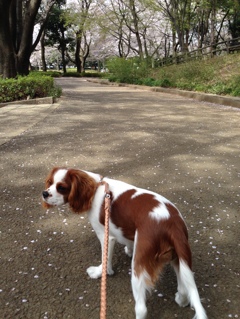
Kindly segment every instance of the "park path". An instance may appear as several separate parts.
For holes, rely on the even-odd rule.
[[[240,245],[239,240],[240,152],[240,113],[239,109],[204,103],[174,95],[126,87],[109,86],[90,82],[85,79],[62,78],[55,81],[63,87],[63,97],[55,105],[30,106],[22,105],[18,107],[6,106],[0,109],[0,156],[1,183],[0,198],[1,207],[0,222],[0,318],[35,319],[95,319],[99,318],[100,281],[88,279],[85,271],[88,266],[98,264],[100,260],[100,246],[85,216],[72,215],[66,207],[44,211],[41,206],[41,193],[47,173],[54,166],[66,165],[80,168],[125,181],[160,193],[174,202],[181,211],[187,222],[193,254],[193,264],[196,280],[204,305],[211,319],[240,318],[239,303],[239,259]],[[134,306],[129,277],[130,261],[119,244],[116,248],[114,263],[115,276],[108,278],[108,319],[122,318],[134,319]],[[174,302],[176,283],[171,269],[167,269],[165,275],[148,299],[149,319],[193,318],[193,311],[189,308],[181,309]]]

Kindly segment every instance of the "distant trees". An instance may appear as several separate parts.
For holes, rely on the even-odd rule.
[[[164,37],[164,32],[168,28],[168,23],[163,24],[161,16],[153,7],[144,1],[128,0],[112,0],[108,1],[100,1],[99,5],[100,9],[98,21],[100,28],[100,32],[109,40],[111,38],[115,45],[112,49],[112,55],[115,54],[121,57],[126,57],[134,55],[144,58],[152,57],[159,49],[163,45],[162,41]]]
[[[69,32],[68,34],[67,30],[66,21],[64,17],[65,10],[61,7],[66,4],[66,0],[61,0],[53,6],[51,11],[44,31],[41,38],[41,52],[42,68],[45,72],[47,69],[45,58],[45,46],[55,47],[60,53],[60,57],[57,61],[57,68],[61,67],[64,73],[66,73],[67,55],[68,47],[73,45],[74,39]]]
[[[114,53],[121,57],[133,56],[137,55],[141,58],[153,58],[157,59],[180,53],[184,54],[191,50],[203,47],[209,45],[213,52],[218,42],[233,37],[240,36],[240,0],[133,0],[100,0],[99,5],[102,18],[98,19],[101,32],[105,35],[106,39],[111,38],[115,49]]]
[[[62,0],[59,3],[54,5],[48,20],[44,34],[41,43],[45,42],[41,47],[41,52],[45,51],[45,46],[54,47],[61,53],[61,65],[65,74],[66,70],[66,61],[76,65],[78,73],[83,72],[86,59],[89,54],[91,41],[92,41],[92,26],[96,18],[94,18],[94,8],[95,0],[77,0],[73,2],[69,2],[67,8],[65,5],[66,1]],[[45,64],[44,61],[42,61],[43,68]]]
[[[228,21],[229,33],[231,34],[232,38],[235,38],[240,37],[240,0],[236,0],[235,2],[234,0],[234,5],[232,6],[230,1],[229,7],[228,7],[229,9],[227,17]]]
[[[46,45],[57,49],[60,53],[59,61],[62,65],[65,73],[67,61],[70,61],[76,65],[78,72],[82,72],[87,58],[98,60],[115,55],[124,58],[132,56],[137,56],[141,59],[157,60],[166,57],[187,53],[191,50],[209,45],[213,53],[219,42],[228,39],[230,44],[235,44],[230,40],[236,37],[240,37],[240,0],[82,0],[68,1],[65,6],[65,0],[0,0],[0,76],[7,77],[14,77],[18,74],[26,75],[29,71],[29,60],[40,40],[42,56],[42,67],[46,70],[45,53]]]
[[[210,45],[214,49],[219,40],[228,37],[230,32],[228,25],[228,20],[230,19],[229,24],[232,19],[238,13],[239,18],[240,0],[198,0],[194,1],[190,0],[158,0],[156,1],[146,0],[154,10],[159,12],[165,20],[170,22],[171,28],[171,35],[169,38],[170,44],[172,47],[172,55],[176,52],[186,53],[193,48],[202,48],[203,46]]]
[[[64,14],[64,18],[68,27],[75,35],[75,51],[73,56],[71,50],[68,50],[68,58],[73,62],[74,62],[77,68],[77,72],[83,72],[84,68],[85,61],[89,54],[91,42],[92,41],[91,30],[93,24],[94,18],[95,0],[77,0],[76,2],[72,2],[67,9]]]

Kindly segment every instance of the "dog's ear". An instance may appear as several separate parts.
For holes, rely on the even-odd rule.
[[[54,206],[50,205],[44,201],[42,199],[42,207],[46,208],[44,209],[48,209],[52,207]]]
[[[92,201],[96,191],[97,185],[96,181],[86,173],[82,171],[73,169],[68,170],[68,177],[70,180],[71,188],[70,193],[68,197],[68,202],[71,208],[74,212],[79,213],[88,211],[91,207]]]

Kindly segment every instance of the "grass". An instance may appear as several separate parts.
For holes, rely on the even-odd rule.
[[[168,79],[169,83],[173,86],[180,89],[191,90],[224,95],[240,96],[240,54],[231,54],[233,55],[220,56],[205,60],[192,61],[187,63],[165,67],[159,69],[151,72],[151,76],[157,79],[157,80]]]
[[[156,86],[176,88],[186,90],[196,91],[221,95],[240,96],[240,54],[229,54],[231,55],[219,56],[204,60],[200,60],[190,61],[186,63],[178,64],[156,68],[155,69],[147,68],[134,60],[125,60],[121,59],[121,63],[118,62],[119,59],[115,59],[110,61],[108,66],[111,73],[108,80],[113,81],[138,84],[152,86]]]

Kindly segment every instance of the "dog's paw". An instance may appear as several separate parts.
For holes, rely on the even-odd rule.
[[[130,257],[132,257],[133,250],[130,248],[126,246],[124,248],[125,253]]]
[[[88,275],[93,279],[96,279],[101,277],[102,275],[102,265],[100,265],[95,267],[93,266],[89,267],[87,270]],[[113,275],[114,274],[114,270],[113,272],[112,268],[108,268],[107,270],[107,274],[109,275]]]
[[[113,275],[114,273],[113,269],[112,268],[108,268],[107,271],[108,276],[109,275]]]
[[[187,296],[183,295],[178,292],[175,295],[175,302],[181,307],[185,307],[189,305],[189,301]]]
[[[90,278],[95,279],[100,278],[102,274],[102,265],[98,265],[100,266],[92,266],[87,269],[87,272]]]

